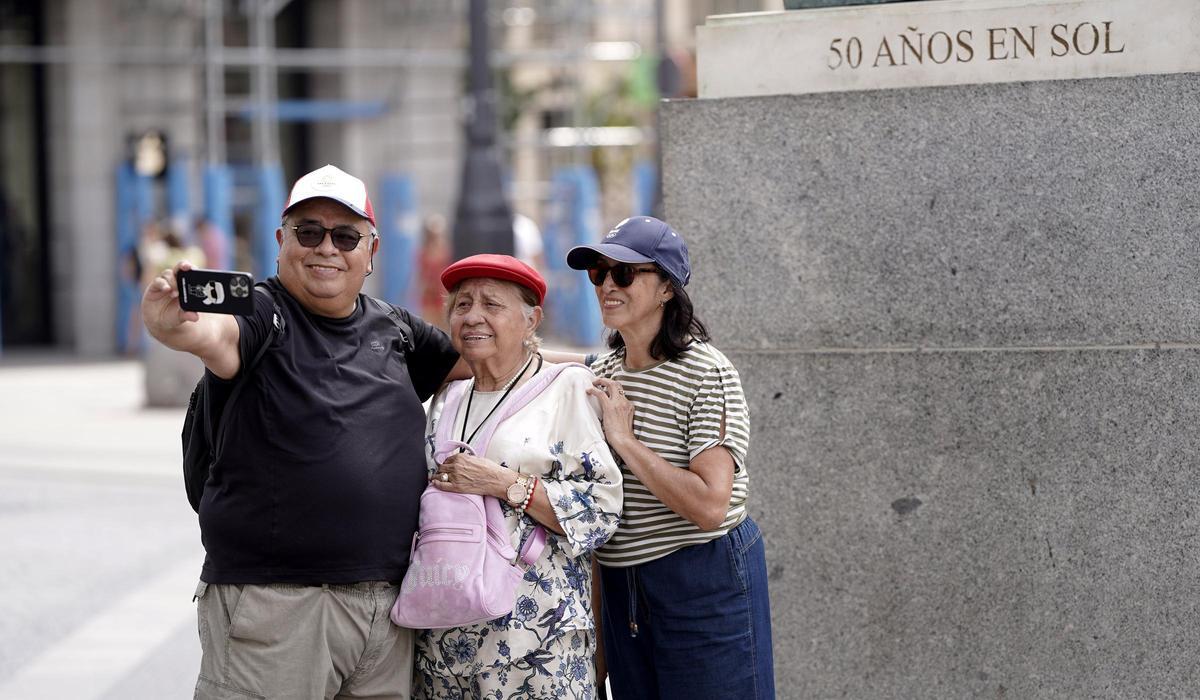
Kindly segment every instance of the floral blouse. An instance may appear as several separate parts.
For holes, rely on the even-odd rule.
[[[495,620],[466,627],[421,631],[417,644],[417,670],[432,675],[472,676],[484,670],[507,665],[545,647],[549,641],[571,630],[594,630],[591,602],[591,552],[606,542],[617,528],[623,498],[621,473],[605,441],[596,404],[587,394],[594,376],[583,367],[568,367],[540,394],[501,424],[494,434],[484,456],[521,473],[539,477],[565,535],[560,535],[546,528],[547,544],[538,560],[525,573],[513,612]],[[500,500],[514,549],[519,550],[537,523]],[[425,444],[427,466],[431,475],[438,469],[431,453],[446,394],[445,390],[433,399],[428,415]],[[454,434],[462,424],[461,403]]]

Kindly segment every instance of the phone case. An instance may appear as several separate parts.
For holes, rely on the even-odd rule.
[[[244,272],[196,269],[178,272],[177,279],[180,305],[183,310],[211,313],[220,313],[247,316],[253,313],[253,295],[254,281],[252,275]]]

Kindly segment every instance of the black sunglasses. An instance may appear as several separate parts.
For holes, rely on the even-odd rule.
[[[609,273],[611,273],[613,281],[619,288],[625,288],[630,286],[638,274],[645,273],[658,273],[658,267],[639,268],[627,263],[620,263],[611,267],[598,265],[587,269],[587,273],[590,280],[597,287],[602,285]]]
[[[298,242],[303,246],[309,248],[318,247],[324,240],[326,233],[328,233],[335,248],[344,252],[352,251],[357,248],[361,239],[365,235],[350,226],[346,225],[329,228],[325,228],[315,223],[305,223],[292,227]]]

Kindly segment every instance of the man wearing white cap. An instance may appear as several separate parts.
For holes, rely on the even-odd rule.
[[[276,235],[279,245],[277,276],[263,283],[272,295],[255,294],[255,314],[243,317],[185,312],[179,306],[174,274],[191,266],[185,262],[159,275],[147,288],[141,307],[149,333],[168,347],[197,355],[206,365],[215,406],[223,404],[243,365],[271,336],[272,327],[282,327],[249,376],[226,424],[219,460],[213,466],[198,510],[206,557],[197,591],[200,636],[203,652],[196,698],[263,697],[409,698],[413,634],[390,623],[388,613],[406,568],[421,494],[427,483],[422,449],[423,403],[438,387],[459,358],[443,332],[400,309],[413,337],[407,352],[388,310],[360,292],[379,244],[372,207],[363,182],[329,164],[300,178],[293,188]]]

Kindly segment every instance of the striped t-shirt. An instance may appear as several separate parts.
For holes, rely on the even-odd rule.
[[[723,524],[714,531],[704,531],[663,505],[618,457],[624,481],[624,502],[619,529],[605,545],[594,553],[599,562],[608,566],[630,566],[658,559],[679,549],[717,539],[742,522],[746,516],[745,505],[748,495],[748,476],[745,463],[749,434],[748,410],[737,371],[722,353],[707,343],[694,341],[679,358],[636,371],[624,367],[624,348],[604,354],[591,366],[597,376],[617,380],[634,406],[633,431],[638,440],[674,466],[687,469],[691,459],[707,449],[721,444],[729,450],[736,466],[729,508]],[[725,425],[724,438],[721,432],[723,417]]]

